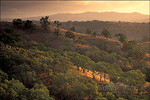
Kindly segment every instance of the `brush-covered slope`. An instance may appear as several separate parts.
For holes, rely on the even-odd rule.
[[[125,51],[126,49],[121,50],[122,46],[120,42],[105,38],[96,36],[96,37],[91,36],[74,32],[73,32],[76,37],[73,39],[69,39],[65,37],[66,30],[59,28],[61,33],[58,37],[54,35],[54,30],[59,29],[50,25],[46,32],[41,26],[42,25],[37,24],[32,31],[25,28],[24,24],[20,26],[15,26],[11,23],[1,22],[0,39],[0,86],[1,90],[3,90],[0,96],[4,100],[15,100],[24,99],[28,100],[32,99],[41,100],[85,100],[89,99],[93,100],[102,99],[109,99],[110,96],[115,99],[119,99],[122,97],[128,100],[139,99],[149,100],[149,86],[145,86],[150,80],[150,68],[147,62],[149,62],[148,53],[146,57],[145,54],[134,41],[128,41],[126,46],[130,45],[129,46],[129,50]],[[116,91],[110,91],[115,88],[116,86]]]
[[[106,45],[108,46],[108,49],[110,49],[110,52],[114,52],[119,53],[121,46],[120,42],[110,39],[109,39],[102,37],[98,37],[100,36],[93,37],[89,35],[79,33],[75,32],[73,33],[76,35],[76,39],[78,39],[78,37],[82,37],[82,40],[86,43],[82,44],[82,45],[77,42],[76,43],[73,39],[69,39],[65,37],[65,32],[68,30],[62,29],[60,28],[61,35],[57,38],[57,37],[53,35],[53,33],[56,28],[57,27],[51,26],[49,26],[49,30],[47,31],[44,30],[41,26],[42,25],[37,24],[36,27],[32,33],[31,33],[24,29],[20,28],[18,28],[12,25],[12,23],[6,23],[2,22],[4,23],[1,28],[2,30],[8,28],[14,28],[16,32],[20,34],[25,38],[27,42],[26,45],[27,47],[30,46],[31,42],[34,41],[38,42],[39,43],[43,43],[52,47],[59,50],[72,49],[74,51],[76,48],[81,47],[81,48],[84,47],[86,48],[95,46],[99,48],[100,50],[104,50]]]
[[[96,21],[90,21],[80,22],[76,22],[78,21],[72,22],[70,21],[62,23],[62,28],[67,29],[68,29],[73,26],[75,27],[77,32],[83,33],[86,34],[86,29],[89,29],[94,32],[94,31],[98,33],[98,34],[102,34],[101,33],[103,29],[107,29],[113,36],[116,34],[120,33],[125,34],[128,38],[130,40],[142,40],[143,36],[148,36],[150,32],[149,31],[149,23],[139,23],[123,22],[114,22],[102,21],[98,21],[94,20]],[[113,39],[115,39],[114,37]]]

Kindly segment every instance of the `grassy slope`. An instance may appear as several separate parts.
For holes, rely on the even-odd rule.
[[[141,40],[143,37],[143,35],[148,36],[149,32],[149,23],[138,23],[122,22],[116,22],[100,21],[89,21],[85,22],[66,22],[62,23],[63,26],[62,27],[66,29],[68,29],[73,26],[76,27],[77,32],[84,33],[86,33],[86,30],[87,28],[92,30],[93,31],[97,32],[99,34],[101,33],[103,29],[107,29],[112,35],[114,35],[118,33],[126,34],[129,40]]]
[[[147,51],[145,52],[150,53],[150,42],[142,42],[143,43],[140,43],[141,48],[142,46],[142,50]]]
[[[1,30],[3,30],[7,28],[11,28],[15,29],[17,33],[21,34],[27,41],[26,43],[26,47],[30,47],[31,42],[34,41],[38,42],[39,43],[43,43],[47,42],[47,46],[48,45],[56,49],[63,50],[69,47],[70,46],[79,47],[77,46],[88,48],[88,47],[97,46],[100,50],[104,44],[109,44],[110,48],[112,52],[117,52],[119,51],[121,47],[121,43],[117,41],[111,39],[107,39],[103,37],[92,37],[88,35],[75,32],[76,38],[80,36],[81,37],[82,35],[83,39],[88,43],[85,45],[83,45],[74,43],[74,41],[70,39],[65,38],[65,32],[68,30],[62,29],[60,27],[60,30],[62,34],[62,35],[57,38],[53,36],[53,31],[54,31],[56,27],[52,26],[50,26],[50,32],[47,32],[44,30],[42,28],[39,24],[36,24],[36,28],[31,34],[27,31],[25,29],[21,29],[17,28],[16,27],[12,25],[12,23],[1,22]],[[147,52],[148,54],[149,52],[149,43],[145,42],[147,43],[140,43],[141,46],[143,50]]]
[[[49,46],[59,50],[64,50],[64,49],[69,47],[70,46],[76,47],[81,46],[79,47],[84,47],[88,48],[89,47],[96,46],[100,49],[103,44],[107,44],[108,43],[110,47],[111,51],[116,52],[120,50],[120,43],[117,41],[111,39],[107,39],[103,37],[92,37],[88,35],[74,32],[76,36],[76,38],[80,36],[81,37],[82,35],[83,39],[88,43],[85,45],[83,45],[74,43],[74,40],[66,38],[64,35],[67,30],[61,29],[60,27],[60,30],[62,34],[62,35],[58,37],[59,38],[53,36],[53,31],[54,31],[56,27],[52,26],[50,26],[50,31],[46,32],[48,31],[43,30],[41,26],[38,24],[36,25],[36,29],[31,33],[30,34],[27,30],[23,29],[17,28],[16,27],[11,24],[13,23],[3,23],[2,27],[0,28],[3,30],[7,28],[11,28],[15,29],[15,30],[17,33],[22,35],[26,40],[27,41],[25,46],[28,48],[29,47],[30,47],[31,42],[34,41],[38,42],[39,43],[46,43],[46,41]],[[102,45],[99,45],[100,44]]]

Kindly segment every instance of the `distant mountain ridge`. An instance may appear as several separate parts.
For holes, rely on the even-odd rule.
[[[49,15],[49,16],[52,21],[57,20],[62,21],[60,22],[73,21],[89,21],[93,20],[108,21],[118,21],[133,22],[149,22],[149,19],[150,15],[146,15],[135,12],[133,13],[126,13],[110,12],[86,12],[82,13],[74,13],[76,14],[68,13],[60,13],[52,15]],[[39,17],[35,17],[21,18],[25,20],[27,19],[34,20],[38,20],[43,16],[37,16]]]
[[[49,17],[53,20],[66,21],[89,21],[93,20],[108,21],[118,21],[133,22],[149,22],[149,15],[144,15],[139,13],[133,12],[135,13],[125,13],[109,12],[86,12],[84,13],[71,14],[69,13],[58,14],[52,15]]]

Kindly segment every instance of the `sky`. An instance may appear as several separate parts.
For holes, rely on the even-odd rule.
[[[128,13],[137,12],[143,14],[150,15],[149,11],[150,7],[150,1],[147,0],[143,1],[142,0],[136,1],[131,0],[133,1],[126,0],[122,1],[118,0],[114,1],[113,0],[107,1],[89,1],[91,0],[83,1],[78,1],[80,0],[74,1],[58,1],[60,0],[52,1],[43,1],[39,0],[31,1],[25,1],[21,0],[23,1],[2,1],[1,4],[1,18],[21,18],[30,17],[43,16],[55,14],[60,13],[74,13],[93,12],[115,12]]]

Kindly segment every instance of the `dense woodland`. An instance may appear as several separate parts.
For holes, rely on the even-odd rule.
[[[76,27],[73,26],[67,30],[58,28],[64,24],[54,20],[55,26],[50,26],[49,17],[42,17],[40,20],[40,24],[34,24],[31,20],[23,21],[20,19],[14,19],[12,23],[5,22],[1,22],[0,39],[0,96],[2,100],[85,100],[150,100],[150,71],[149,54],[142,50],[140,45],[138,45],[137,41],[132,40],[128,40],[127,35],[119,33],[115,34],[115,38],[119,41],[108,39],[114,36],[106,29],[103,30],[99,36],[96,32],[87,31],[86,35],[84,34],[76,33]],[[110,82],[105,81],[101,82],[96,81],[94,73],[92,79],[82,75],[82,73],[85,73],[85,70],[92,71],[93,73],[98,72],[99,74],[104,73],[104,79],[109,77]],[[83,72],[78,71],[80,66],[83,70]],[[77,66],[77,69],[74,69],[74,66]]]

